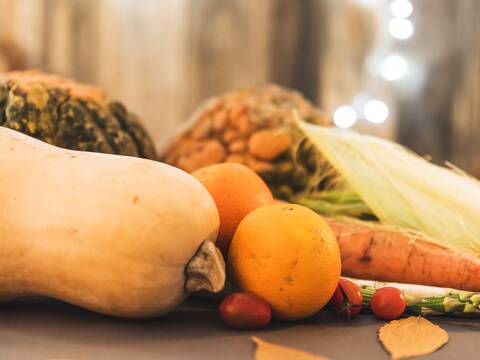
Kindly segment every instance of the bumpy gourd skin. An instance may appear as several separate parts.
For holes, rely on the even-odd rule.
[[[15,131],[0,126],[0,300],[33,295],[53,297],[100,313],[131,318],[142,318],[162,315],[176,307],[188,294],[185,289],[186,277],[185,268],[204,241],[216,241],[219,224],[219,216],[213,200],[206,189],[196,179],[179,169],[157,162],[138,158],[67,150],[51,146]]]
[[[78,84],[52,75],[31,71],[27,72],[10,73],[0,78],[0,125],[19,131],[48,143],[73,150],[77,150],[135,156],[152,159],[156,158],[154,146],[146,131],[135,116],[127,111],[121,103],[108,100],[101,90],[85,85]],[[75,91],[79,87],[81,92]]]

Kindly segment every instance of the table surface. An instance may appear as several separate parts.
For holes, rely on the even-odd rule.
[[[305,321],[292,323],[274,322],[267,330],[241,331],[226,328],[219,317],[214,303],[206,300],[190,300],[172,313],[162,318],[138,321],[124,320],[95,314],[64,303],[48,300],[31,299],[0,305],[0,359],[116,359],[253,359],[253,345],[249,337],[254,335],[266,340],[328,357],[333,360],[351,359],[390,359],[377,340],[377,330],[384,323],[369,315],[359,316],[351,321],[340,319],[327,310]],[[421,359],[458,359],[467,360],[480,358],[478,347],[479,320],[443,318],[435,317],[434,321],[448,331],[451,340],[442,349]]]

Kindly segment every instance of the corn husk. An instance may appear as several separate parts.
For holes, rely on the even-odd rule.
[[[313,125],[299,121],[299,127],[338,174],[348,185],[349,191],[354,191],[374,214],[381,223],[419,231],[429,235],[428,240],[463,250],[478,256],[480,252],[480,182],[457,169],[438,166],[393,142],[371,136],[363,135],[350,131]]]

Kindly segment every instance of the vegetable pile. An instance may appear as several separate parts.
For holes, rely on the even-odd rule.
[[[202,152],[195,148],[210,141],[224,142],[222,135],[213,128],[200,134],[202,124],[215,121],[216,116],[227,116],[230,130],[247,120],[255,125],[246,136],[238,135],[246,144],[239,157],[233,158],[226,156],[217,159],[204,154],[204,162],[193,167],[224,161],[242,162],[258,173],[268,185],[275,197],[305,206],[327,217],[338,239],[342,256],[342,275],[360,278],[438,286],[480,292],[479,227],[476,217],[480,196],[480,187],[477,181],[452,166],[447,168],[435,165],[392,142],[324,126],[330,123],[320,113],[300,97],[280,88],[267,86],[227,94],[214,99],[198,110],[164,150],[161,156],[166,161],[181,167],[181,163],[189,161]],[[275,152],[274,146],[284,142],[275,140],[266,133],[288,135],[291,140]],[[262,160],[262,155],[254,155],[255,161],[263,161],[263,166],[258,166],[247,153],[253,148],[256,154],[272,154]],[[237,106],[242,108],[241,121],[235,117]],[[438,272],[429,269],[440,265],[444,271]],[[186,150],[186,145],[197,143]]]
[[[439,315],[478,317],[479,307],[480,275],[480,226],[476,218],[480,210],[480,183],[451,165],[444,167],[438,166],[392,142],[320,125],[307,116],[293,112],[293,118],[272,126],[267,130],[255,129],[243,149],[251,155],[234,157],[227,156],[220,160],[204,157],[206,164],[229,161],[246,164],[266,181],[275,197],[307,207],[322,215],[335,234],[342,257],[342,275],[371,280],[340,279],[333,294],[324,285],[316,287],[318,298],[330,294],[330,306],[339,316],[351,318],[362,312],[371,312],[381,320],[392,320],[411,314],[426,316]],[[269,304],[274,318],[301,319],[301,314],[285,317],[278,310],[280,295],[272,296],[277,288],[283,291],[289,284],[281,266],[288,263],[289,256],[281,256],[274,252],[278,244],[267,240],[270,235],[261,229],[266,228],[283,246],[296,237],[290,234],[286,240],[281,234],[289,234],[284,220],[279,219],[264,226],[262,222],[248,230],[248,236],[243,235],[245,226],[256,213],[266,212],[267,205],[254,210],[240,222],[227,256],[227,264],[234,287],[243,292],[231,294],[225,301],[246,296],[245,291]],[[196,137],[196,142],[223,141],[214,130],[198,135],[198,129],[217,111],[200,109],[201,120],[195,119],[187,124],[163,155],[165,160],[178,165],[194,158],[195,151],[176,151],[181,143]],[[413,356],[436,351],[444,342],[422,348],[412,339],[413,348],[405,348],[403,353]],[[238,312],[256,328],[260,322],[254,322],[258,313],[253,305]],[[309,296],[296,290],[297,297],[294,301],[285,292],[284,297],[289,300],[288,309],[293,309]],[[429,328],[429,321],[399,321],[399,329],[415,326]],[[396,350],[392,342],[385,341],[386,349],[399,359],[404,355]],[[234,327],[244,327],[229,320],[222,302],[221,311],[226,323]],[[244,110],[242,122],[256,109],[252,106]],[[292,281],[302,289],[306,286],[298,275]],[[235,198],[236,191],[225,187],[221,192]],[[264,163],[260,166],[247,158],[253,154]],[[300,254],[295,250],[283,247],[283,254]],[[303,232],[302,221],[296,220],[298,234]],[[311,267],[304,275],[311,276],[318,271]],[[277,266],[276,273],[268,274],[271,265]],[[243,253],[238,253],[237,246],[247,248]],[[237,276],[237,271],[245,271],[247,275]],[[287,133],[290,141],[282,140]],[[228,122],[235,126],[235,119]]]
[[[381,320],[394,320],[410,314],[423,316],[444,315],[475,318],[480,316],[480,183],[454,167],[437,166],[390,141],[323,126],[330,122],[299,94],[272,85],[227,94],[204,105],[163,151],[162,159],[191,173],[152,160],[61,149],[6,128],[19,130],[53,144],[77,149],[154,158],[156,154],[144,130],[122,106],[105,102],[104,94],[55,77],[29,73],[9,75],[0,86],[0,170],[0,251],[0,298],[10,299],[26,295],[50,296],[105,314],[133,318],[160,316],[175,308],[193,291],[221,292],[227,277],[233,290],[220,295],[219,314],[228,326],[239,329],[268,327],[272,319],[294,321],[314,315],[327,305],[340,317],[352,318],[368,311]],[[389,323],[380,331],[380,339],[395,359],[432,352],[449,340],[446,334],[423,318],[408,318]],[[409,328],[434,330],[442,341],[421,345],[406,333]],[[286,350],[255,338],[261,357]],[[398,335],[409,347],[398,346]]]

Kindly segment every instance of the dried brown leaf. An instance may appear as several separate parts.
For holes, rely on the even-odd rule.
[[[267,342],[256,337],[252,337],[252,341],[256,344],[256,349],[254,357],[255,360],[328,360],[328,358],[302,351],[271,343]]]
[[[381,327],[379,331],[379,338],[385,348],[390,354],[392,359],[395,360],[425,355],[432,353],[448,342],[448,333],[443,329],[424,318],[420,317],[411,317],[399,320],[395,320],[388,323]]]

